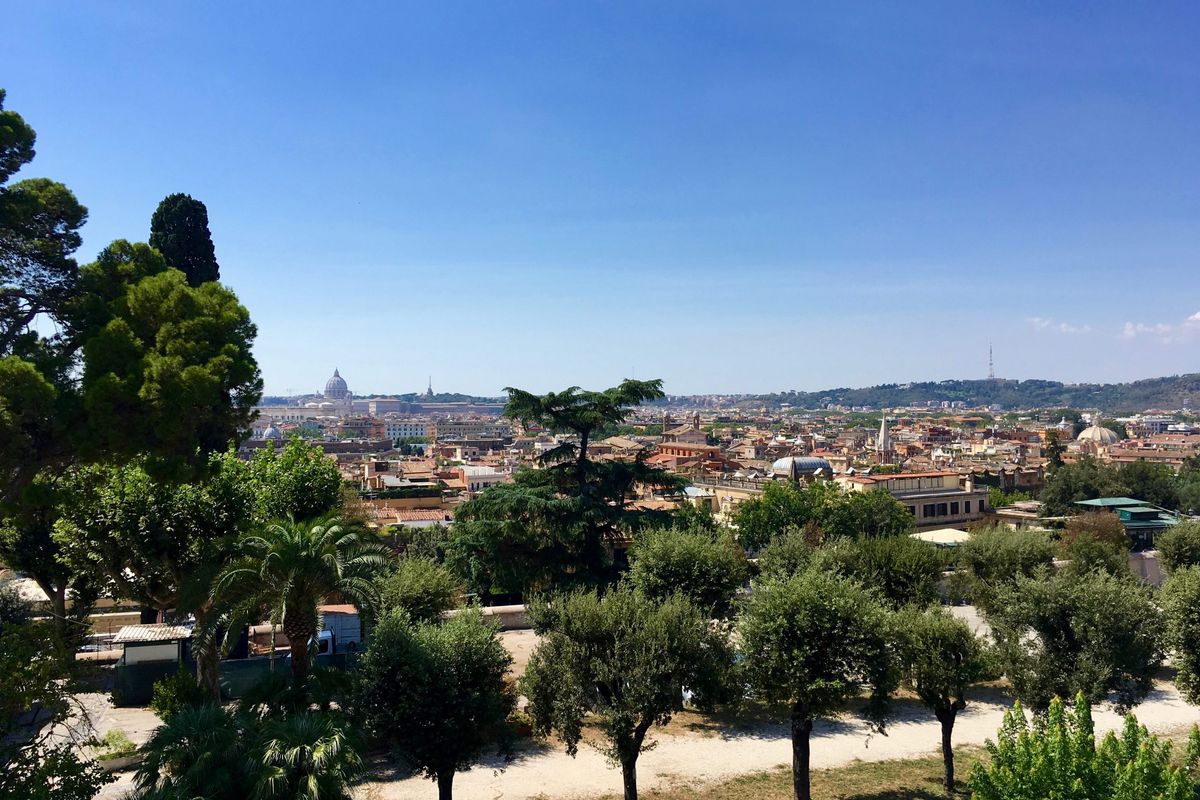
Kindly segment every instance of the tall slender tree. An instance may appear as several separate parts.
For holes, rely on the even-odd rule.
[[[208,212],[204,203],[184,193],[174,193],[164,198],[152,214],[149,244],[160,252],[170,266],[183,272],[192,287],[197,287],[204,283],[219,280],[219,268],[209,228]]]

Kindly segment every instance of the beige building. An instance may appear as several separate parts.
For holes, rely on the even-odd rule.
[[[903,504],[913,516],[918,530],[942,528],[963,524],[983,518],[988,512],[987,501],[989,490],[984,486],[976,487],[969,475],[960,480],[959,473],[948,471],[875,475],[842,475],[834,480],[848,491],[885,490]]]

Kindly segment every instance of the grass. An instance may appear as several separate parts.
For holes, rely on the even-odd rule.
[[[957,791],[952,795],[947,794],[941,784],[943,767],[940,756],[872,762],[856,762],[841,767],[811,771],[812,800],[945,800],[949,797],[964,798],[968,794],[963,782],[973,765],[987,754],[982,747],[962,747],[955,750],[956,775],[960,778]],[[639,792],[639,797],[651,800],[786,800],[793,798],[791,769],[778,769],[737,777],[724,782],[698,787],[679,787]],[[602,800],[613,800],[618,795],[609,795]]]
[[[92,744],[96,760],[108,760],[127,757],[137,752],[137,747],[122,729],[114,729],[108,731],[99,739]]]

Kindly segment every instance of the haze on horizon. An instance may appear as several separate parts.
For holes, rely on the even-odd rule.
[[[318,391],[336,365],[358,393],[440,390],[497,396],[503,387],[607,386],[627,376],[663,378],[670,394],[763,392],[986,376],[990,340],[999,377],[1114,382],[1200,369],[1200,51],[1194,45],[1200,8],[1186,3],[1049,7],[918,2],[817,9],[788,4],[628,3],[416,4],[161,6],[130,2],[18,5],[7,10],[3,84],[8,103],[38,131],[38,159],[18,177],[45,175],[67,184],[90,210],[81,262],[115,238],[146,240],[151,212],[166,193],[185,191],[207,203],[223,280],[237,292],[260,328],[256,351],[269,395]]]

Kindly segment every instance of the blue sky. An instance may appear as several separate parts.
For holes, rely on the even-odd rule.
[[[270,393],[318,389],[336,365],[357,392],[435,389],[494,394],[507,384],[536,389],[609,385],[628,375],[664,378],[671,393],[769,391],[985,375],[990,340],[999,376],[1111,381],[1200,370],[1200,8],[1194,4],[770,3],[125,3],[21,3],[6,9],[0,75],[8,100],[39,132],[38,157],[25,173],[63,180],[90,209],[83,260],[115,238],[146,239],[150,214],[163,195],[180,190],[206,201],[222,273],[260,326],[256,352]]]

